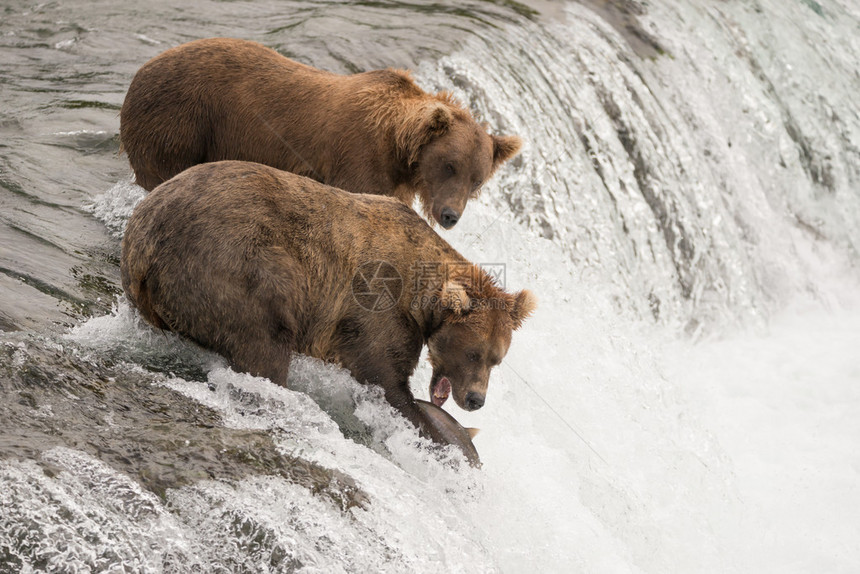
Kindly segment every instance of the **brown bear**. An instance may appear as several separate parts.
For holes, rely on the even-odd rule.
[[[521,146],[520,137],[489,135],[449,93],[429,94],[421,90],[406,71],[389,69],[340,76],[295,62],[255,42],[217,38],[194,41],[171,49],[147,62],[133,78],[120,113],[121,148],[127,153],[138,183],[148,191],[185,169],[199,163],[233,159],[260,162],[356,193],[380,194],[396,197],[411,206],[416,194],[420,197],[425,213],[447,230],[457,222],[470,198],[502,163],[514,156]]]
[[[512,331],[520,327],[536,305],[529,290],[510,294],[499,288],[485,271],[463,258],[411,209],[395,199],[376,195],[352,194],[297,175],[252,162],[227,161],[202,164],[185,171],[154,190],[134,209],[122,242],[121,274],[124,291],[145,320],[157,327],[175,332],[225,356],[234,368],[285,385],[292,351],[344,365],[358,381],[382,386],[387,400],[417,426],[425,426],[436,441],[445,442],[431,424],[426,426],[407,383],[426,343],[433,372],[429,392],[435,405],[442,405],[450,392],[458,406],[471,411],[483,406],[491,368],[501,362],[510,345]]]

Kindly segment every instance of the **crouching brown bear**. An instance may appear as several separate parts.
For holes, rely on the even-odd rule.
[[[405,71],[386,69],[350,75],[338,75],[297,63],[259,44],[243,40],[216,38],[195,41],[170,49],[146,63],[133,78],[121,110],[120,137],[139,185],[149,190],[194,164],[224,160],[254,161],[306,176],[347,191],[394,196],[411,206],[417,194],[426,214],[446,229],[457,223],[468,201],[499,166],[517,153],[522,143],[518,137],[490,135],[448,93],[428,94],[420,89]]]
[[[433,369],[429,391],[434,403],[440,406],[451,393],[458,406],[471,411],[483,406],[490,372],[503,359],[511,342],[512,331],[519,328],[536,305],[529,290],[511,294],[501,290],[482,269],[463,258],[407,206],[392,198],[345,192],[293,174],[250,162],[225,161],[195,166],[158,187],[138,205],[130,219],[122,243],[121,275],[124,291],[145,320],[159,328],[173,331],[225,356],[234,368],[285,385],[292,351],[344,365],[358,381],[381,386],[389,402],[436,441],[445,442],[416,406],[408,382],[425,343]]]

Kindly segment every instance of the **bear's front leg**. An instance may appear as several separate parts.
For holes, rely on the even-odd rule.
[[[416,403],[409,386],[408,377],[403,374],[400,369],[374,364],[361,367],[348,367],[354,377],[363,384],[373,384],[383,388],[386,400],[411,423],[420,430],[421,434],[440,444],[449,444],[424,415]]]
[[[416,404],[409,386],[409,378],[417,365],[424,342],[423,337],[408,318],[393,315],[361,313],[341,320],[338,325],[334,341],[335,357],[361,384],[372,384],[382,387],[386,400],[426,436],[441,444],[449,444],[427,419]]]
[[[428,419],[415,402],[414,396],[409,388],[408,379],[399,385],[393,387],[391,391],[386,390],[385,394],[386,400],[400,412],[415,426],[419,429],[421,435],[429,438],[435,442],[444,445],[451,444],[440,432],[432,421]]]

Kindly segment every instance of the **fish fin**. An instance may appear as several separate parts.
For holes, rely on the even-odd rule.
[[[469,435],[472,440],[480,431],[480,429],[476,428],[465,428],[466,431]]]

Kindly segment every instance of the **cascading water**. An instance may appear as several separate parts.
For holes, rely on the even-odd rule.
[[[226,3],[198,0],[184,10],[155,3],[149,13],[97,3],[8,7],[0,28],[0,47],[11,67],[0,75],[0,130],[7,144],[0,148],[0,289],[0,572],[368,572],[652,572],[850,572],[860,560],[856,439],[860,434],[860,319],[855,302],[860,221],[860,81],[860,9],[846,1],[640,2],[414,4]],[[253,38],[310,64],[342,72],[409,65],[424,88],[451,90],[498,132],[520,134],[528,141],[520,157],[497,174],[446,239],[472,261],[505,264],[507,287],[534,289],[541,303],[492,377],[486,408],[470,414],[449,406],[460,423],[483,429],[475,440],[484,468],[471,470],[454,450],[434,451],[374,392],[335,367],[302,357],[293,362],[289,390],[229,370],[221,358],[145,326],[117,293],[117,238],[142,191],[128,182],[126,158],[116,156],[117,109],[134,70],[152,55],[190,38],[216,35]],[[424,398],[430,369],[423,362],[412,379],[415,395]]]
[[[820,16],[804,2],[694,7],[687,2],[651,4],[632,33],[648,34],[660,49],[652,61],[638,59],[612,25],[583,6],[570,5],[570,17],[558,24],[527,23],[514,27],[481,29],[466,47],[440,64],[420,68],[431,86],[451,89],[496,126],[529,136],[519,169],[505,171],[491,202],[511,209],[526,226],[561,245],[584,275],[592,275],[604,291],[611,284],[619,305],[670,323],[706,324],[764,314],[809,283],[811,261],[797,252],[813,238],[828,239],[856,257],[860,216],[857,102],[851,95],[857,87],[857,49],[852,28],[823,25],[852,19],[849,8],[830,7]],[[834,57],[832,44],[845,45],[845,51]]]

